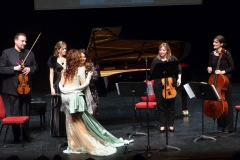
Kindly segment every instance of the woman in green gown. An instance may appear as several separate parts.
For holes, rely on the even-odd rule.
[[[66,128],[68,143],[68,148],[62,152],[67,153],[88,153],[92,155],[101,156],[105,156],[113,154],[116,152],[116,147],[122,146],[126,143],[130,142],[133,140],[128,141],[117,138],[110,133],[87,111],[87,107],[84,99],[84,95],[82,91],[87,88],[91,79],[92,72],[87,73],[89,74],[85,78],[85,67],[80,65],[81,59],[81,55],[78,50],[72,49],[67,52],[66,61],[67,65],[65,70],[62,74],[60,84],[59,82],[59,87],[61,91],[62,105],[63,103],[61,110],[65,113],[66,117]]]

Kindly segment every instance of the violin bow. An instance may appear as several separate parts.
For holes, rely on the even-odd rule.
[[[25,58],[22,62],[22,66],[23,65],[26,59],[34,46],[41,34],[41,31],[38,36],[30,49]]]

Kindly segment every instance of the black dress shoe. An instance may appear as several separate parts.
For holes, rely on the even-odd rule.
[[[14,139],[12,143],[13,144],[21,143],[21,140],[19,139]]]
[[[225,134],[229,133],[233,133],[233,131],[223,130],[224,135]]]
[[[221,133],[225,130],[221,127],[218,127],[218,132]]]
[[[24,137],[23,140],[26,141],[30,142],[34,142],[34,138],[30,137]]]

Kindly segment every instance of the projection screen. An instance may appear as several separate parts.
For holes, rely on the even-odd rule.
[[[126,7],[134,7],[153,6],[160,6],[179,5],[198,5],[202,4],[202,0],[34,0],[34,4],[35,10],[49,10],[68,9],[78,9],[97,8],[107,8]]]

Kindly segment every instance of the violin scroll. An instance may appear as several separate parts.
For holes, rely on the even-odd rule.
[[[222,48],[220,53],[219,56],[221,59],[222,57],[226,52],[226,49],[224,48]]]

